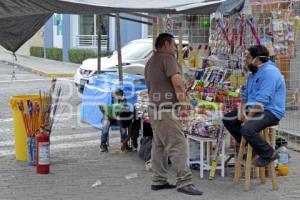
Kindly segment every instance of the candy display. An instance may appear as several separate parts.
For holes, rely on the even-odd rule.
[[[148,94],[146,90],[142,90],[142,91],[137,92],[137,102],[135,104],[136,116],[141,119],[147,119],[148,117],[148,105],[149,99]]]

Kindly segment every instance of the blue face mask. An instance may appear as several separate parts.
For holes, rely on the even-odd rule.
[[[251,64],[250,64],[247,66],[249,70],[252,74],[254,74],[258,71],[258,67],[255,65],[254,65],[256,58],[256,57],[252,60]]]
[[[258,67],[256,66],[252,63],[247,66],[249,70],[252,74],[254,74],[258,71]]]

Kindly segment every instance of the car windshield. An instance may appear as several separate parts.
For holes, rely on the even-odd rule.
[[[122,47],[121,51],[122,55],[122,60],[138,60],[143,59],[151,53],[152,47],[152,43],[150,42],[131,42],[126,45],[127,46]],[[116,59],[117,59],[117,51],[114,51],[111,57],[111,58]]]

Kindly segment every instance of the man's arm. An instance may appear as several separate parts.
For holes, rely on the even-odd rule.
[[[250,119],[255,116],[256,113],[259,113],[263,111],[264,110],[262,106],[263,105],[257,104],[255,104],[250,110],[247,116],[246,120]]]
[[[246,121],[245,120],[246,114],[246,110],[247,100],[243,99],[241,101],[241,106],[240,104],[238,119],[242,122]]]
[[[179,102],[181,107],[180,108],[180,115],[181,117],[185,117],[189,116],[188,112],[186,111],[189,109],[189,105],[187,104],[186,103],[186,97],[181,74],[177,73],[178,74],[174,74],[171,78],[172,84],[175,91],[176,96],[178,101]]]
[[[259,80],[258,78],[255,82],[259,84],[259,88],[257,92],[256,93],[255,103],[254,105],[249,112],[248,116],[247,114],[248,119],[251,119],[256,113],[263,112],[264,110],[264,106],[268,104],[274,96],[276,88],[276,77],[274,77],[270,74],[268,74],[265,72],[264,76],[261,76]]]
[[[255,116],[256,113],[259,113],[263,111],[263,107],[262,105],[258,103],[254,104],[252,108],[248,111],[246,111],[247,103],[247,101],[243,99],[241,102],[241,106],[239,112],[239,119],[241,122],[245,122]]]
[[[184,87],[183,85],[183,81],[181,75],[182,74],[176,73],[178,74],[174,74],[171,78],[172,84],[175,91],[176,96],[179,103],[185,103],[186,98],[185,93]]]

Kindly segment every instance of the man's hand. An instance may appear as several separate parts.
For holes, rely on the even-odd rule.
[[[245,122],[246,118],[246,108],[247,102],[244,100],[242,100],[242,102],[240,106],[239,107],[238,119],[241,123],[242,124]]]
[[[246,121],[246,117],[244,113],[240,113],[238,117],[238,120],[242,123],[244,123]]]
[[[180,110],[179,114],[180,112],[180,117],[184,118],[189,116],[189,114],[188,110],[182,109],[180,109]]]
[[[190,116],[189,110],[187,109],[185,108],[187,107],[182,106],[181,108],[180,106],[179,114],[180,120],[185,121],[187,121],[189,116]]]

